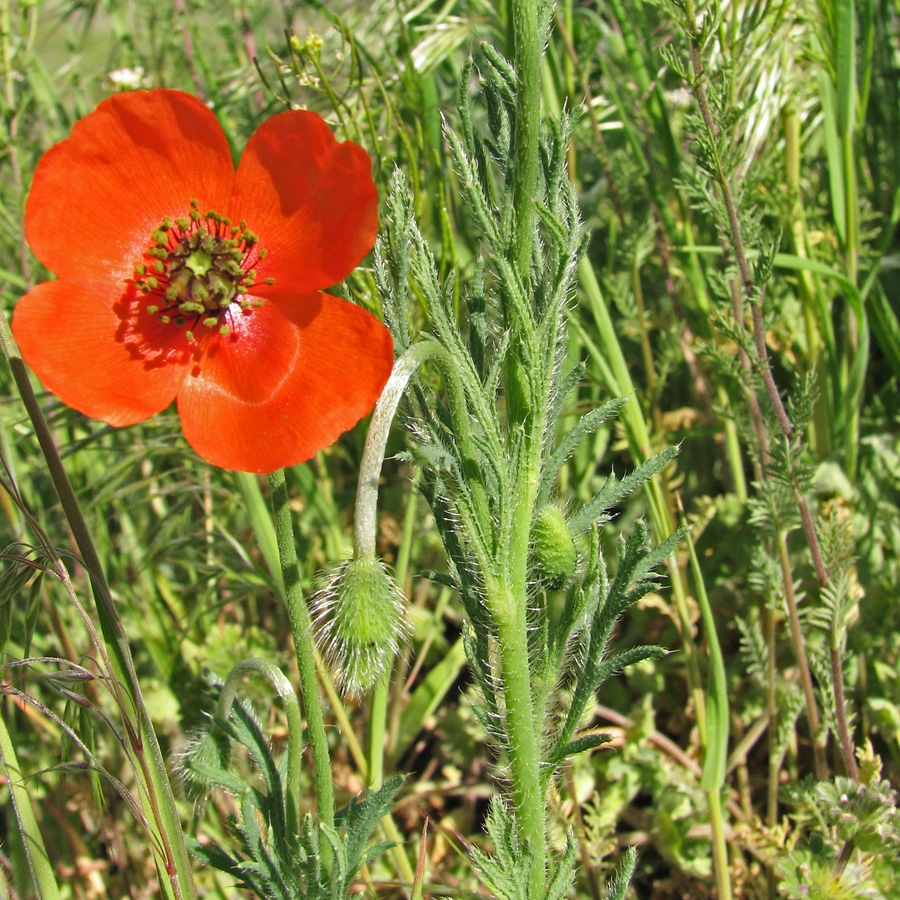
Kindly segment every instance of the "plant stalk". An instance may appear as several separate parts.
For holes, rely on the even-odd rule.
[[[514,44],[514,66],[518,80],[516,95],[516,116],[514,136],[513,189],[513,200],[516,217],[515,256],[519,271],[526,282],[531,268],[532,246],[536,216],[534,205],[537,189],[540,129],[540,99],[542,37],[539,33],[537,3],[533,0],[511,0]]]
[[[297,660],[303,705],[306,717],[314,769],[318,816],[322,824],[333,827],[335,806],[331,766],[314,659],[310,616],[301,588],[299,564],[297,557],[291,513],[284,470],[279,469],[269,475],[270,489],[278,548],[287,606]]]

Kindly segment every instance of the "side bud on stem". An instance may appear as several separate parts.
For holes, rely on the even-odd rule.
[[[553,504],[547,504],[539,512],[532,526],[532,542],[531,559],[534,572],[550,589],[562,589],[574,575],[577,564],[577,553],[569,527],[561,510]]]

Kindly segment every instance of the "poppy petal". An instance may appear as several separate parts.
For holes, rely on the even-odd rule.
[[[45,152],[36,169],[25,211],[26,236],[35,255],[57,276],[78,278],[127,277],[150,243],[150,234],[164,218],[188,215],[192,197],[198,200],[203,212],[213,207],[224,214],[231,196],[235,173],[227,141],[213,113],[198,99],[180,91],[162,89],[119,93],[101,102],[96,110],[76,123],[69,137]]]
[[[377,192],[371,176],[371,160],[366,151],[350,141],[339,143],[321,117],[309,111],[290,111],[270,117],[250,138],[239,164],[230,216],[234,221],[245,220],[269,255],[257,264],[258,282],[271,277],[280,291],[288,281],[292,289],[304,293],[329,287],[346,277],[374,245],[378,223]]]
[[[229,469],[264,473],[304,461],[332,442],[372,409],[390,374],[393,361],[392,340],[385,326],[362,308],[324,293],[264,300],[262,307],[233,317],[231,335],[216,336],[205,345],[203,356],[193,365],[178,394],[178,407],[185,437],[198,454],[215,465]]]
[[[136,294],[133,284],[60,280],[38,284],[17,303],[11,325],[23,356],[45,387],[67,405],[116,427],[130,425],[146,419],[166,408],[174,399],[195,349],[173,325],[162,325],[145,312],[143,298]]]

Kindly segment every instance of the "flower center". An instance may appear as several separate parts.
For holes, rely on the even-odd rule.
[[[267,250],[258,246],[258,238],[242,220],[237,226],[213,209],[200,215],[197,200],[191,199],[189,215],[173,219],[166,217],[151,235],[151,245],[145,252],[143,261],[135,266],[135,286],[148,299],[147,312],[157,317],[159,322],[187,328],[186,339],[195,340],[193,329],[201,324],[224,335],[230,333],[232,317],[239,309],[245,313],[262,305],[262,301],[244,295],[256,282],[256,264],[266,256]],[[273,284],[275,279],[267,278],[264,283]]]

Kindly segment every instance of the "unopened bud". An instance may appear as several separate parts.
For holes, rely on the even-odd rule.
[[[541,509],[532,525],[532,562],[535,572],[548,587],[558,589],[564,587],[574,574],[577,563],[577,552],[568,526],[561,510],[553,504],[548,504]]]
[[[188,735],[185,747],[178,755],[176,762],[176,769],[180,777],[186,797],[195,803],[201,800],[213,789],[228,783],[229,775],[228,771],[231,758],[231,743],[226,734],[210,720],[204,727]]]
[[[366,693],[393,664],[400,642],[405,636],[404,612],[405,602],[399,587],[380,560],[354,557],[338,566],[327,578],[313,599],[316,637],[323,655],[331,668],[337,683],[346,694],[357,696]]]

